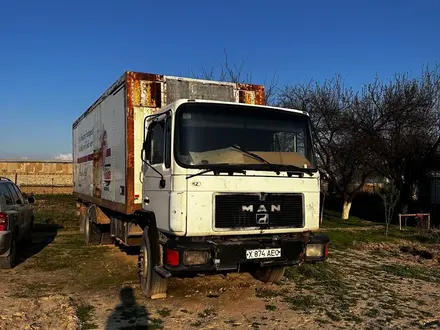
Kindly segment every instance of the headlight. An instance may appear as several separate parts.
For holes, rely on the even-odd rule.
[[[324,245],[322,244],[308,244],[306,247],[306,257],[323,257],[324,255]]]
[[[208,261],[209,256],[208,252],[204,251],[188,251],[184,252],[184,264],[187,265],[202,265],[207,263]]]

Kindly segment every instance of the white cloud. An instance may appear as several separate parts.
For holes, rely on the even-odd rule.
[[[72,153],[67,153],[69,154],[60,154],[55,156],[54,159],[58,160],[62,160],[69,161],[73,159],[73,157]]]

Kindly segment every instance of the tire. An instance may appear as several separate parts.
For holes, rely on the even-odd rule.
[[[85,222],[87,218],[87,215],[86,214],[82,215],[80,213],[79,218],[79,228],[80,232],[84,232],[85,228]]]
[[[261,281],[261,282],[268,283],[275,283],[280,281],[284,275],[284,274],[286,267],[274,267],[272,268],[261,268],[254,270],[250,273],[254,278]]]
[[[15,236],[11,241],[10,253],[9,256],[0,258],[0,269],[9,269],[13,268],[16,264],[17,258],[17,248]]]
[[[101,232],[101,245],[110,245],[114,243],[114,239],[111,235],[110,230],[110,225],[98,225]]]
[[[140,285],[142,293],[148,298],[154,299],[165,298],[166,296],[168,285],[168,279],[161,277],[154,269],[154,265],[156,264],[151,245],[151,242],[148,235],[148,230],[149,229],[145,228],[143,234],[141,243],[140,252],[138,259],[138,270],[140,281]]]
[[[101,244],[102,234],[97,224],[93,222],[91,218],[87,215],[85,220],[84,227],[84,233],[85,241],[86,245],[97,245]]]

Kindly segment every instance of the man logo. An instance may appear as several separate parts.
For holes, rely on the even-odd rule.
[[[259,225],[265,225],[269,223],[269,214],[265,213],[257,213],[256,216],[256,223]]]
[[[244,212],[254,212],[254,205],[242,205],[242,207],[241,211]],[[281,211],[281,207],[278,203],[278,205],[270,205],[270,212],[274,213],[275,212],[279,212]],[[256,211],[257,213],[266,212],[264,213],[268,212],[267,207],[264,205],[259,205],[257,210]]]

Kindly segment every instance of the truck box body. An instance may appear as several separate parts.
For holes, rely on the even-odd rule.
[[[201,80],[153,74],[133,72],[126,72],[85,112],[76,120],[73,126],[74,194],[80,199],[123,214],[131,214],[135,211],[142,208],[142,167],[141,153],[144,135],[144,118],[148,115],[153,114],[165,106],[179,99],[199,99],[264,105],[264,86]]]

